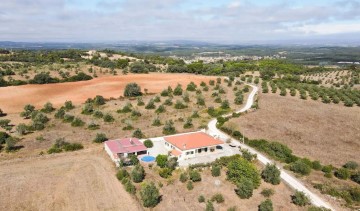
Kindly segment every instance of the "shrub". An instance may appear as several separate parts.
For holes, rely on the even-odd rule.
[[[183,101],[177,100],[174,106],[176,110],[177,109],[182,109],[187,108],[187,105],[182,102]]]
[[[102,112],[98,110],[94,111],[93,117],[94,116],[96,118],[103,118],[103,116],[104,116]]]
[[[196,182],[197,182],[201,181],[201,177],[200,173],[196,170],[191,170],[189,173],[189,177],[191,181]]]
[[[218,165],[213,165],[211,169],[211,173],[213,177],[217,177],[221,175],[221,167]]]
[[[316,161],[318,160],[312,162],[312,168],[315,170],[321,170],[322,169],[322,165],[321,165],[320,161]]]
[[[54,117],[57,119],[63,119],[65,115],[65,109],[64,108],[60,108],[55,114]]]
[[[205,211],[215,211],[215,209],[212,202],[210,200],[208,201],[207,202],[206,206]]]
[[[75,117],[71,115],[67,114],[65,114],[63,120],[64,122],[68,122],[68,123],[73,121]]]
[[[214,201],[218,203],[223,203],[224,202],[224,198],[222,194],[218,193],[214,195],[213,195],[211,199],[212,202],[214,202]]]
[[[161,170],[160,168],[159,175],[163,178],[167,178],[171,176],[172,174],[172,169],[168,168],[162,168]]]
[[[127,103],[122,109],[117,110],[117,113],[128,113],[132,111],[132,104],[131,103]]]
[[[90,130],[96,130],[100,128],[101,127],[97,124],[92,122],[92,123],[89,124],[87,128]]]
[[[138,183],[143,181],[145,177],[145,173],[144,168],[140,165],[139,164],[135,165],[135,166],[131,172],[131,177],[133,181],[133,182]]]
[[[65,101],[64,107],[66,111],[72,110],[74,107],[75,109],[75,107],[72,102],[73,101]]]
[[[116,175],[117,179],[120,181],[124,178],[128,178],[130,176],[128,172],[127,173],[126,169],[123,169],[123,168],[119,170],[118,171]]]
[[[262,190],[261,193],[264,197],[269,197],[273,195],[274,194],[274,190],[269,188],[266,188]]]
[[[168,135],[175,134],[176,132],[176,128],[175,130],[174,124],[172,120],[168,120],[170,121],[166,121],[164,126],[163,129],[163,134]]]
[[[192,128],[193,126],[192,119],[190,118],[188,118],[183,126],[184,129]]]
[[[188,180],[188,176],[187,173],[184,172],[180,174],[180,176],[179,180],[183,183],[187,181]]]
[[[296,205],[301,206],[305,206],[310,204],[310,199],[305,195],[306,194],[300,191],[296,191],[294,195],[291,196],[292,200],[292,202]]]
[[[138,98],[137,96],[137,106],[141,106],[145,105],[145,104],[142,99],[143,98],[139,96]]]
[[[170,106],[174,103],[172,103],[172,98],[168,98],[164,101],[163,105]]]
[[[242,199],[246,199],[250,198],[253,194],[254,186],[252,180],[251,180],[247,178],[242,178],[237,184],[237,189],[235,191],[238,196]]]
[[[350,161],[343,165],[344,168],[353,170],[357,168],[359,167],[357,166],[359,166],[357,162],[353,161]]]
[[[334,174],[335,176],[336,177],[340,179],[346,180],[350,177],[350,173],[348,169],[344,168],[339,168],[341,169],[336,170]]]
[[[192,181],[188,181],[187,185],[187,189],[190,190],[194,189],[193,188],[193,182]]]
[[[104,133],[97,133],[95,139],[94,138],[93,142],[98,143],[102,143],[108,140],[108,139]]]
[[[190,82],[187,86],[186,90],[189,91],[196,91],[197,86],[194,82]]]
[[[103,117],[104,122],[109,122],[107,123],[114,122],[115,121],[114,117],[110,114],[105,114]]]
[[[5,132],[0,131],[0,145],[5,143],[7,138],[8,138],[11,136]]]
[[[124,96],[127,97],[133,97],[140,96],[142,95],[140,86],[138,84],[134,83],[130,83],[126,85],[124,92]]]
[[[64,145],[63,149],[66,151],[76,151],[84,148],[82,144],[78,143],[72,143]]]
[[[48,102],[44,105],[43,109],[40,110],[45,113],[50,113],[54,111],[55,109],[51,103],[49,102]]]
[[[32,105],[28,104],[24,106],[24,111],[20,113],[20,116],[25,118],[27,118],[25,119],[30,118],[31,114],[35,111],[35,107]]]
[[[175,169],[178,165],[178,158],[176,157],[173,157],[169,158],[166,164],[167,167],[173,170],[175,170]]]
[[[19,135],[25,135],[27,133],[28,127],[23,123],[21,123],[17,125],[16,130]]]
[[[142,185],[140,192],[140,196],[144,207],[154,207],[159,203],[160,199],[160,197],[159,190],[158,190],[153,182],[149,183],[145,183],[144,185]]]
[[[156,110],[155,112],[158,113],[164,113],[166,110],[164,106],[162,105],[160,105]]]
[[[306,210],[309,211],[331,211],[331,210],[324,207],[321,207],[311,206]]]
[[[323,172],[326,173],[331,173],[333,169],[333,166],[331,165],[326,165],[328,166],[323,166],[322,169]]]
[[[179,83],[175,88],[173,92],[173,93],[175,96],[179,96],[182,95],[183,90],[182,89],[181,85]]]
[[[85,122],[83,121],[79,118],[76,118],[72,121],[71,126],[76,127],[81,127],[85,125]]]
[[[261,203],[258,208],[259,211],[273,211],[273,205],[271,200],[269,199],[264,200],[266,201],[261,202]]]
[[[153,120],[152,125],[153,126],[161,126],[162,125],[160,120],[159,117],[157,117]]]
[[[129,181],[125,184],[125,190],[129,193],[134,195],[136,192],[136,187],[131,183],[133,182]]]
[[[157,164],[160,168],[162,168],[166,167],[167,161],[168,161],[168,157],[167,155],[163,155],[159,154],[156,158],[156,160],[155,160]]]
[[[256,168],[253,164],[246,160],[242,158],[235,158],[235,159],[229,162],[227,166],[228,167],[227,176],[228,179],[236,184],[237,184],[242,181],[243,181],[244,178],[248,179],[252,181],[252,186],[256,188],[259,186],[261,181],[260,176]]]
[[[351,177],[351,180],[359,184],[360,184],[360,171],[355,172]]]
[[[261,175],[265,182],[272,183],[270,184],[276,185],[280,184],[280,171],[276,166],[275,164],[267,164],[265,168],[262,172]]]
[[[290,170],[296,173],[298,173],[302,175],[309,175],[311,171],[311,167],[308,165],[302,160],[299,160],[291,164],[290,165]]]
[[[104,105],[105,103],[105,98],[103,96],[97,95],[94,99],[93,101],[94,105],[101,106],[99,105]]]
[[[153,99],[150,99],[150,100],[145,107],[145,109],[155,109],[156,107],[155,103]]]
[[[255,154],[253,154],[246,149],[242,149],[241,151],[242,155],[243,158],[250,162],[252,162],[255,158],[256,160],[257,155]]]
[[[201,194],[198,198],[198,202],[201,203],[205,202],[205,197],[202,195]]]
[[[153,146],[153,142],[149,139],[148,139],[144,141],[144,145],[148,148],[152,148]]]
[[[130,161],[131,165],[138,165],[139,163],[139,161],[136,155],[132,154],[128,156],[128,157]]]
[[[142,129],[137,128],[133,133],[132,136],[136,138],[139,138],[140,139],[144,137],[144,135],[141,130]]]

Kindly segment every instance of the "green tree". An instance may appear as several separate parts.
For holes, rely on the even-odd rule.
[[[66,101],[64,106],[66,111],[72,110],[74,107],[75,109],[75,107],[72,102],[73,101]]]
[[[247,199],[251,197],[253,195],[254,185],[251,179],[247,178],[241,178],[239,182],[237,184],[237,189],[235,191],[238,196],[242,199]]]
[[[187,173],[184,172],[180,174],[180,176],[179,180],[183,183],[187,181],[188,180],[188,176]]]
[[[114,117],[110,114],[105,114],[103,117],[104,122],[109,122],[107,123],[114,122],[115,121]]]
[[[135,166],[131,172],[131,177],[133,181],[133,182],[138,183],[142,182],[143,181],[145,177],[145,173],[144,168],[140,165],[139,164],[135,165]]]
[[[20,113],[20,116],[26,118],[26,119],[30,118],[31,114],[35,111],[35,107],[33,105],[29,104],[27,104],[26,106],[25,104],[24,111]]]
[[[181,96],[183,92],[183,90],[180,84],[178,84],[174,90],[173,93],[175,96]]]
[[[194,82],[190,82],[187,86],[187,89],[185,90],[190,91],[196,91],[197,86]]]
[[[133,97],[140,96],[142,95],[141,91],[141,87],[138,84],[134,83],[130,83],[126,85],[124,92],[124,96],[127,97]]]
[[[82,111],[81,113],[87,115],[91,115],[94,111],[93,105],[91,103],[87,103],[83,106]]]
[[[42,107],[44,108],[40,110],[45,113],[50,113],[54,111],[55,109],[51,103],[49,102],[48,102]]]
[[[102,133],[97,133],[95,139],[94,138],[93,142],[98,143],[102,143],[108,140],[108,137],[107,139],[106,134]]]
[[[217,165],[213,165],[211,169],[211,173],[213,177],[217,177],[221,175],[221,166]]]
[[[205,211],[215,211],[215,209],[212,202],[209,200],[208,200],[206,204],[206,206]]]
[[[105,98],[103,96],[97,95],[94,99],[93,101],[94,105],[101,106],[99,105],[104,105],[105,103]]]
[[[142,129],[137,128],[133,133],[132,136],[136,138],[139,138],[140,139],[144,137],[144,135],[141,130]]]
[[[196,170],[191,170],[189,173],[189,177],[191,181],[195,182],[199,182],[201,181],[201,177],[200,173]]]
[[[162,168],[166,167],[167,161],[168,161],[168,157],[167,155],[163,155],[159,154],[156,158],[156,162],[159,167]]]
[[[334,174],[337,178],[341,179],[346,180],[350,177],[350,173],[348,169],[344,168],[339,168],[341,169],[336,170]]]
[[[163,134],[168,135],[175,134],[176,132],[176,128],[175,130],[174,124],[172,120],[168,120],[170,121],[166,121],[164,126],[163,129]]]
[[[262,172],[261,175],[265,182],[272,183],[270,184],[276,185],[280,184],[280,171],[276,166],[275,164],[267,164],[265,168]]]
[[[148,139],[144,141],[144,145],[148,148],[152,148],[153,146],[153,142],[149,139]]]
[[[25,125],[27,124],[21,123],[18,125],[17,124],[16,130],[19,135],[25,135],[27,132],[28,127]]]
[[[260,176],[255,166],[251,163],[243,158],[239,158],[230,162],[227,167],[228,167],[227,176],[228,179],[236,184],[240,182],[241,180],[245,178],[251,180],[253,184],[253,187],[257,188],[260,184],[261,181]]]
[[[261,202],[261,203],[258,208],[259,211],[273,211],[273,205],[271,200],[269,199],[264,200],[266,201]]]
[[[304,192],[298,191],[296,191],[294,195],[291,196],[292,200],[292,202],[296,205],[301,206],[305,206],[310,204],[310,199],[306,196]]]
[[[159,190],[158,190],[153,182],[149,183],[147,183],[143,184],[141,188],[140,195],[144,207],[154,207],[159,203],[160,199],[160,197]]]

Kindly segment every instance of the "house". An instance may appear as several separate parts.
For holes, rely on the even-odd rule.
[[[210,154],[223,149],[224,142],[220,140],[216,139],[209,135],[201,131],[197,132],[173,135],[164,137],[165,144],[165,148],[166,148],[170,151],[170,155],[176,157],[180,160],[196,157],[196,156]]]
[[[140,140],[136,138],[124,138],[126,139],[109,140],[104,142],[104,148],[114,162],[119,163],[121,157],[122,158],[126,158],[130,155],[138,155],[147,154],[147,149],[142,142],[138,141]]]

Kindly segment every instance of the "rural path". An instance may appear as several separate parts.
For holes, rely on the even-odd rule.
[[[324,207],[333,210],[336,210],[323,200],[317,195],[304,186],[300,181],[293,176],[289,174],[283,169],[278,167],[281,172],[281,179],[291,187],[296,190],[304,192],[310,199],[313,205],[320,207]],[[257,155],[257,159],[264,165],[271,163],[275,163],[259,152],[252,148],[229,136],[225,133],[220,130],[216,127],[217,119],[212,119],[208,124],[208,128],[207,132],[213,136],[218,136],[220,139],[225,140],[231,139],[232,144],[239,146],[243,149],[247,149],[252,153]],[[252,88],[252,90],[248,97],[248,98],[244,107],[235,113],[241,113],[246,111],[251,108],[254,102],[255,96],[258,91],[258,87],[250,84],[249,84]],[[229,115],[224,115],[224,117],[231,116]]]

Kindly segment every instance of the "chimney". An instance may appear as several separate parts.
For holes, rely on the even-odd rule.
[[[132,138],[130,138],[130,141],[129,141],[131,145],[134,145],[134,141],[133,143]]]

